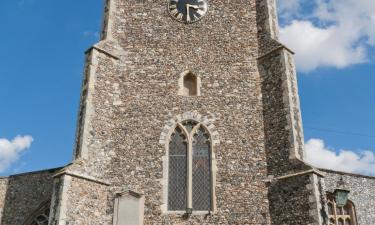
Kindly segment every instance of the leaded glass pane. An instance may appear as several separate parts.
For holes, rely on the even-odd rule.
[[[203,128],[199,128],[194,136],[193,143],[193,151],[192,180],[193,188],[192,192],[193,200],[193,209],[203,211],[211,209],[211,174],[210,151],[210,143],[208,135]]]
[[[168,191],[168,210],[174,211],[185,210],[187,207],[187,171],[187,147],[186,138],[180,128],[176,128],[175,133],[171,135],[171,140],[169,144],[169,168]]]

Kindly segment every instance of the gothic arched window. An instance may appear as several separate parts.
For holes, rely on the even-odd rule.
[[[168,192],[168,211],[184,211],[188,209],[191,209],[195,211],[211,211],[212,207],[212,175],[211,150],[212,152],[210,135],[203,125],[193,121],[185,121],[184,123],[178,124],[171,136],[169,141]]]
[[[27,220],[24,224],[25,225],[48,225],[49,220],[50,208],[50,201],[46,202],[48,203],[43,203],[37,210],[32,213],[32,214]]]
[[[356,221],[356,214],[354,204],[350,201],[348,201],[346,205],[343,207],[338,207],[336,204],[335,198],[332,194],[328,194],[327,198],[328,200],[327,206],[328,206],[329,221],[329,225],[357,225]]]

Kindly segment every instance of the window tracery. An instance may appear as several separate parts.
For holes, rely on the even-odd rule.
[[[179,123],[170,137],[169,146],[168,187],[168,211],[184,211],[189,208],[190,208],[196,211],[211,211],[212,193],[212,184],[211,141],[209,133],[203,125],[191,120]]]
[[[328,194],[328,201],[327,205],[328,207],[329,221],[329,225],[357,225],[356,220],[356,215],[354,206],[352,202],[350,201],[343,207],[338,207],[336,203],[334,195]]]
[[[46,202],[48,203],[41,204],[43,205],[37,209],[29,218],[24,224],[25,225],[48,225],[49,220],[50,208],[50,201]]]

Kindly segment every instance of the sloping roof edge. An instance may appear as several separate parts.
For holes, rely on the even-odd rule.
[[[375,179],[375,176],[365,175],[355,173],[351,173],[347,172],[339,171],[329,169],[319,168],[320,171],[328,173],[332,173],[344,175],[359,177],[373,179]]]

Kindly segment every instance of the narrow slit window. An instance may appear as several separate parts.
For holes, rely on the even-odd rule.
[[[194,75],[190,73],[184,77],[184,93],[188,96],[196,96],[197,94],[197,77]]]
[[[182,74],[179,81],[179,95],[188,96],[200,96],[200,78],[194,74],[188,71],[187,71],[183,73]]]

